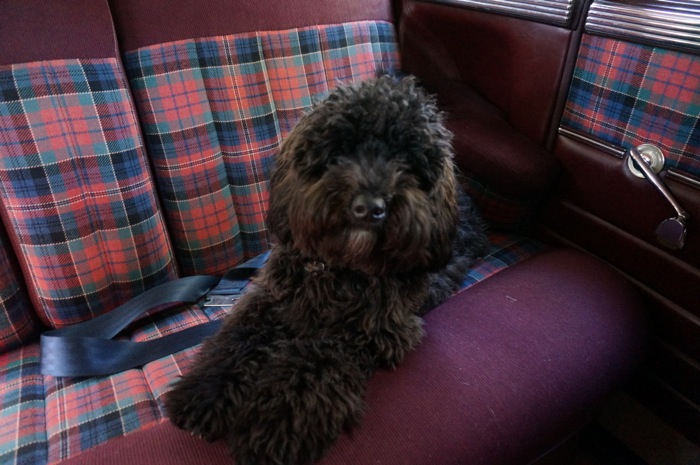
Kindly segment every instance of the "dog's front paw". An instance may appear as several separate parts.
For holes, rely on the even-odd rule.
[[[211,400],[219,396],[202,396],[201,384],[190,378],[182,378],[176,382],[172,391],[166,394],[165,401],[165,409],[170,420],[179,428],[190,432],[207,440],[211,441],[221,438],[225,430],[225,421],[216,411]]]
[[[256,383],[245,403],[240,405],[227,437],[227,441],[232,455],[238,465],[307,465],[319,459],[327,449],[344,431],[358,423],[363,411],[363,394],[365,390],[366,377],[353,353],[339,343],[331,341],[291,340],[270,344],[268,361],[257,373]]]
[[[222,438],[228,429],[227,413],[230,409],[230,402],[226,402],[225,395],[225,386],[219,381],[208,381],[190,376],[186,376],[177,381],[172,391],[166,394],[165,401],[165,409],[170,420],[178,427],[204,439],[211,441]]]
[[[222,438],[230,428],[230,423],[235,417],[235,413],[243,402],[255,379],[254,371],[259,361],[258,357],[259,347],[264,347],[264,339],[270,335],[254,328],[231,326],[226,322],[215,336],[206,340],[192,364],[188,373],[175,382],[172,390],[165,394],[164,406],[168,417],[178,427],[210,441]]]
[[[370,345],[374,362],[374,366],[391,369],[396,368],[409,352],[416,348],[422,339],[424,334],[422,318],[415,315],[407,315],[401,325],[397,325],[389,330],[380,331],[376,333],[372,340]]]

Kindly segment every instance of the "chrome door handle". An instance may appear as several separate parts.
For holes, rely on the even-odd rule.
[[[646,179],[650,181],[654,186],[672,206],[676,212],[677,216],[665,220],[656,228],[655,233],[657,241],[662,245],[672,250],[676,250],[680,249],[684,246],[687,233],[687,222],[690,216],[682,207],[658,175],[654,172],[645,158],[643,157],[638,148],[633,147],[628,150],[629,155],[636,165],[643,173]]]

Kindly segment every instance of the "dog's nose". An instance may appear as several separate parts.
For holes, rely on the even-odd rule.
[[[370,221],[375,222],[383,220],[386,215],[386,205],[384,200],[380,197],[376,197],[363,194],[358,194],[353,200],[351,206],[351,210],[354,217],[358,220]]]

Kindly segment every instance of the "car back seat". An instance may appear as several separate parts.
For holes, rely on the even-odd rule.
[[[90,378],[63,378],[40,375],[37,335],[42,329],[61,327],[104,313],[144,290],[178,276],[207,273],[218,274],[270,246],[264,220],[267,198],[267,178],[278,144],[307,107],[336,84],[367,78],[379,72],[401,69],[390,3],[381,0],[313,2],[227,2],[113,1],[69,0],[49,5],[37,0],[10,0],[0,27],[0,114],[0,212],[5,233],[0,233],[0,309],[0,462],[15,463],[108,463],[130,453],[133,444],[143,444],[129,462],[180,461],[222,451],[204,443],[188,441],[166,421],[161,400],[171,381],[185,370],[195,347],[116,375]],[[367,417],[354,434],[342,437],[322,463],[509,463],[528,463],[587,422],[594,408],[623,381],[639,359],[643,342],[640,302],[623,279],[603,264],[577,251],[553,249],[531,239],[492,231],[492,253],[471,270],[464,291],[427,316],[427,340],[394,372],[379,372],[370,382]],[[222,316],[224,309],[184,306],[146,317],[123,336],[144,341]],[[177,457],[171,443],[189,445]]]

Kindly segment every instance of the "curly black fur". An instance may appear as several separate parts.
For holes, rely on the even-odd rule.
[[[191,368],[166,397],[166,409],[175,425],[211,440],[224,438],[239,465],[306,464],[318,459],[342,432],[357,423],[362,415],[366,380],[376,368],[393,368],[422,340],[422,314],[458,289],[470,264],[488,247],[479,218],[455,179],[450,136],[432,99],[422,92],[411,77],[400,80],[386,76],[357,85],[339,87],[302,119],[285,140],[272,175],[268,226],[277,239],[269,259],[218,333],[204,343]]]

